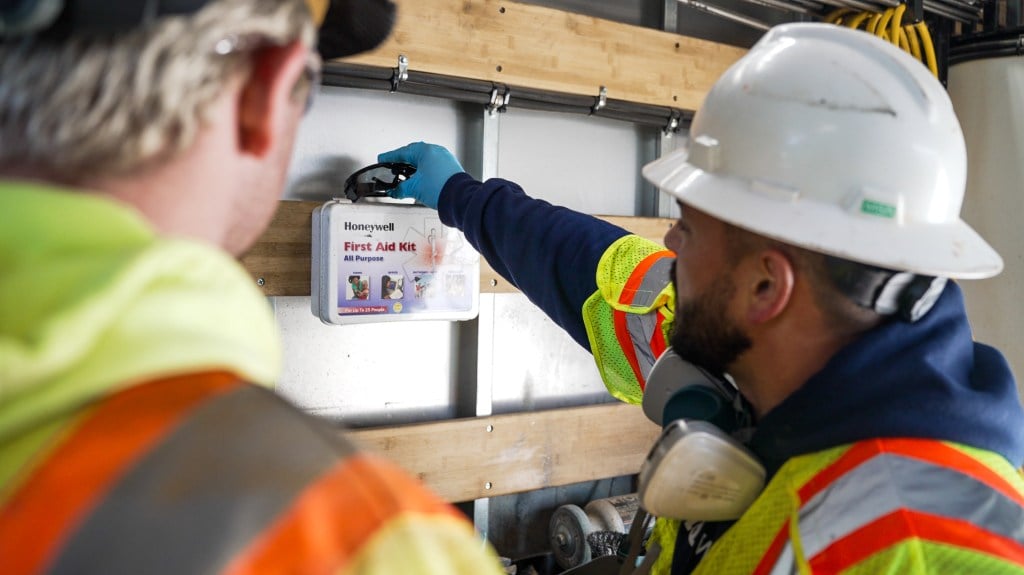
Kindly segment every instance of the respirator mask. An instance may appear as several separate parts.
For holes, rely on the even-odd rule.
[[[736,519],[751,505],[763,489],[766,477],[765,468],[743,444],[753,432],[750,410],[734,385],[684,360],[670,348],[659,357],[648,376],[643,399],[643,409],[647,417],[665,428],[644,462],[639,475],[639,493],[641,506],[654,516],[691,521],[718,521]]]

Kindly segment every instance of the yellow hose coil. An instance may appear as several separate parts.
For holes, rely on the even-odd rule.
[[[936,58],[934,48],[928,28],[923,20],[915,25],[919,34],[926,64],[933,74],[938,78],[938,72]]]
[[[902,31],[901,27],[902,19],[906,9],[906,4],[900,4],[894,9],[891,20],[889,36],[890,36],[890,41],[899,46]]]
[[[916,58],[923,62],[920,46],[916,29],[913,25],[908,25],[903,27],[903,31],[910,47],[910,53]]]
[[[902,50],[911,54],[928,68],[938,78],[938,70],[935,50],[928,27],[924,21],[903,25],[902,21],[907,9],[907,4],[900,4],[879,13],[865,11],[857,12],[848,8],[837,8],[825,16],[824,20],[832,24],[845,26],[854,29],[860,29],[877,36],[897,46]]]

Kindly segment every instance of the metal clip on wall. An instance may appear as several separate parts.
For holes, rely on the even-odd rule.
[[[663,133],[666,137],[672,137],[680,128],[680,121],[682,118],[682,114],[675,111],[671,111],[666,126],[662,129]]]
[[[394,71],[391,81],[391,91],[392,93],[397,91],[401,83],[408,80],[408,69],[409,59],[404,55],[400,54],[398,58],[398,64]]]
[[[606,86],[601,86],[599,90],[599,94],[596,99],[595,103],[591,110],[591,115],[596,114],[602,109],[606,107],[608,99],[607,98],[607,90]]]
[[[483,105],[490,112],[504,112],[512,107],[550,112],[590,115],[612,120],[618,120],[661,129],[665,128],[667,118],[676,118],[673,130],[686,129],[693,115],[691,111],[608,98],[606,87],[602,86],[598,96],[566,93],[507,85],[489,81],[457,77],[410,70],[408,57],[400,55],[397,68],[379,67],[333,61],[324,64],[322,82],[325,86],[333,86],[377,90],[435,97]]]
[[[498,85],[494,84],[491,92],[490,101],[485,108],[492,117],[496,113],[503,113],[507,111],[509,101],[511,95],[511,91],[509,85],[503,85],[500,91]]]

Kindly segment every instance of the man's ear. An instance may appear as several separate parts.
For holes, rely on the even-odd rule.
[[[269,46],[256,51],[253,56],[252,69],[242,87],[239,98],[238,139],[240,149],[244,153],[263,158],[273,149],[277,139],[288,125],[299,103],[293,97],[294,88],[304,70],[308,49],[300,41],[282,46]]]
[[[794,267],[790,259],[781,251],[774,249],[766,249],[760,251],[746,263],[748,282],[744,283],[747,287],[747,320],[754,324],[764,323],[778,317],[790,302],[795,287]]]

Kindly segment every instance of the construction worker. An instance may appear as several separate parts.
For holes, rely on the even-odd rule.
[[[950,102],[941,85],[921,64],[891,45],[862,32],[821,24],[793,24],[774,28],[716,82],[693,120],[687,148],[670,153],[643,168],[646,179],[676,198],[682,215],[664,238],[670,251],[603,221],[526,196],[516,184],[500,179],[476,182],[443,147],[419,143],[379,155],[381,160],[410,162],[418,172],[394,192],[438,209],[442,223],[460,228],[491,265],[594,355],[603,379],[613,396],[646,406],[645,386],[655,360],[668,346],[684,361],[733,382],[742,396],[721,421],[752,419],[753,427],[722,430],[755,456],[767,482],[735,520],[691,520],[687,516],[659,519],[648,545],[644,568],[655,574],[841,573],[1024,573],[1024,483],[1016,470],[1024,461],[1024,417],[1013,378],[1001,353],[972,339],[959,286],[945,278],[982,279],[1001,271],[1001,258],[959,217],[966,172],[965,144]],[[731,476],[714,472],[723,494],[735,494]]]
[[[323,57],[343,56],[372,48],[388,34],[395,10],[388,0],[335,1],[269,0],[193,0],[142,2],[2,0],[0,4],[0,509],[0,573],[156,574],[169,573],[495,574],[504,570],[464,517],[395,466],[354,448],[337,430],[298,411],[269,390],[279,372],[281,352],[270,308],[234,257],[246,250],[263,231],[278,203],[297,128],[318,71],[314,21],[323,21]]]

